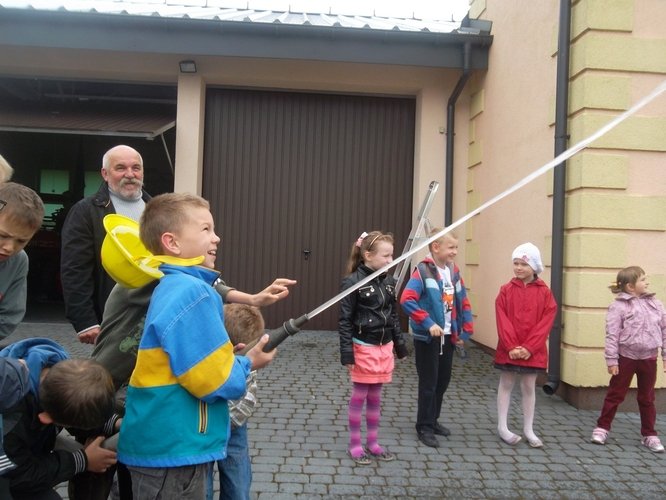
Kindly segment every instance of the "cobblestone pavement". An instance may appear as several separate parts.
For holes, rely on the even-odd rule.
[[[496,388],[499,374],[492,368],[492,358],[478,347],[469,346],[467,361],[456,357],[452,382],[446,396],[441,422],[452,430],[452,437],[441,438],[442,446],[437,449],[426,447],[418,442],[414,428],[416,405],[416,378],[413,355],[397,363],[393,381],[383,391],[380,442],[397,455],[397,461],[374,463],[369,466],[355,466],[347,456],[347,407],[350,385],[346,371],[339,363],[337,335],[333,332],[303,331],[280,345],[278,356],[270,366],[260,372],[259,405],[248,425],[253,466],[253,496],[258,499],[325,498],[429,498],[648,499],[666,498],[664,479],[666,454],[653,454],[640,445],[640,421],[637,413],[618,413],[607,446],[588,443],[598,412],[577,410],[556,396],[547,396],[538,388],[535,430],[545,443],[544,449],[531,449],[524,441],[515,447],[506,446],[496,436]],[[75,356],[87,356],[91,348],[78,343],[70,326],[65,324],[24,323],[8,341],[31,336],[47,336],[63,344]],[[520,391],[516,391],[510,421],[513,431],[521,430]],[[666,416],[659,415],[656,427],[666,433]],[[67,490],[61,487],[57,490],[64,496]]]

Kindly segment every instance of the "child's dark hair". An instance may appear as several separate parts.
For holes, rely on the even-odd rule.
[[[242,304],[224,304],[224,323],[231,342],[234,345],[241,343],[247,344],[257,339],[264,333],[265,325],[263,317],[258,307]]]
[[[146,203],[144,210],[140,219],[140,238],[148,250],[154,254],[159,255],[164,253],[161,238],[165,232],[178,232],[183,226],[189,222],[189,214],[186,208],[210,208],[208,201],[199,196],[187,193],[166,193],[154,197]]]
[[[609,286],[611,292],[615,294],[626,291],[626,286],[631,284],[632,285],[636,284],[636,283],[640,277],[646,274],[642,268],[638,266],[629,266],[619,271],[616,278],[616,281]]]
[[[114,410],[114,399],[115,391],[112,378],[108,371],[99,363],[91,359],[67,359],[57,363],[50,368],[40,383],[39,394],[41,408],[47,413],[56,424],[81,429],[95,429],[103,426],[112,415]]]
[[[377,243],[383,241],[392,244],[394,243],[393,235],[390,233],[384,233],[381,231],[373,231],[369,233],[364,233],[356,240],[352,246],[350,255],[348,261],[346,270],[348,274],[354,272],[363,261],[363,255],[367,252],[371,252],[376,251]]]
[[[35,191],[23,185],[11,182],[0,183],[0,200],[4,201],[6,204],[0,213],[6,218],[30,229],[35,232],[39,229],[42,223],[44,215],[44,208],[42,200]]]

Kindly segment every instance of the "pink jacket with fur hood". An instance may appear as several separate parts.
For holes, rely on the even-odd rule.
[[[662,347],[662,357],[666,360],[666,356],[663,348],[666,344],[666,312],[661,301],[655,298],[653,292],[638,297],[621,291],[609,307],[606,319],[605,357],[608,366],[618,366],[618,355],[635,360],[654,359],[658,356],[658,349]]]

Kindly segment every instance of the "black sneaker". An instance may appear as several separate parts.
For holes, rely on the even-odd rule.
[[[449,429],[443,426],[438,423],[435,423],[434,428],[434,434],[443,436],[448,437],[451,433]]]
[[[432,432],[418,432],[418,439],[426,446],[435,448],[439,447],[439,442],[435,436]]]

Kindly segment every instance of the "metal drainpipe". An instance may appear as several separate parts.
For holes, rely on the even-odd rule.
[[[549,357],[547,382],[543,387],[545,394],[552,395],[557,391],[560,381],[561,355],[562,309],[564,234],[566,179],[565,175],[566,161],[554,167],[552,241],[551,289],[557,304],[557,314],[549,338]],[[571,8],[571,0],[560,0],[556,91],[555,130],[555,145],[554,152],[556,157],[567,149],[568,135],[567,129],[568,115],[569,58],[570,52]]]
[[[463,71],[451,95],[448,100],[447,107],[446,146],[445,171],[445,215],[444,222],[446,227],[452,223],[453,195],[453,173],[455,122],[455,105],[457,100],[470,76],[471,43],[467,42],[463,48]]]

